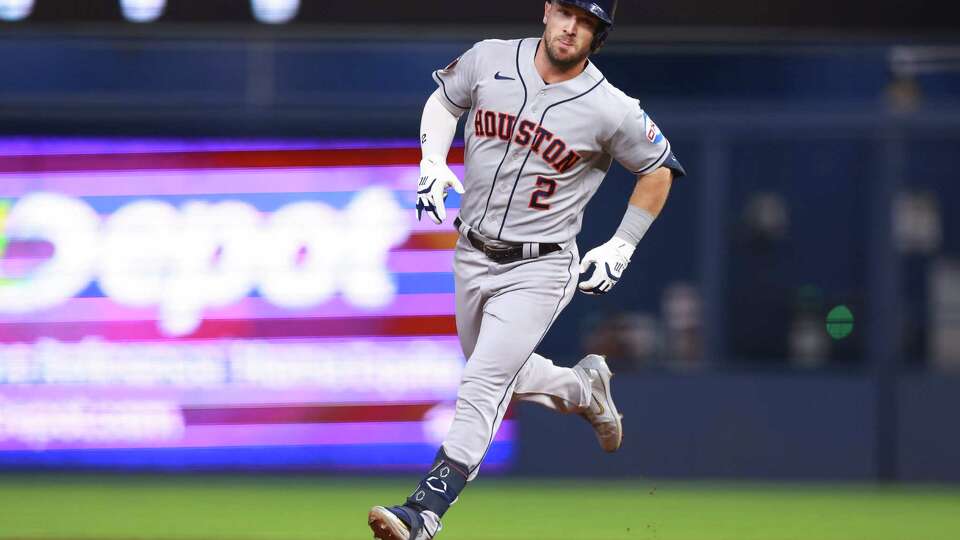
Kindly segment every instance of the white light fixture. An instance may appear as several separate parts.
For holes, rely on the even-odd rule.
[[[121,9],[125,18],[131,22],[142,23],[147,23],[152,22],[159,18],[165,10],[166,4],[166,0],[120,0]]]
[[[0,20],[15,21],[23,19],[29,16],[33,8],[34,0],[0,0]]]
[[[289,22],[296,16],[300,6],[300,0],[251,0],[252,10],[257,20],[263,23],[274,24],[281,24]]]

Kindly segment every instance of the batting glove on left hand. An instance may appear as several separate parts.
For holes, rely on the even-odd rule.
[[[635,248],[627,242],[614,236],[606,243],[587,252],[581,260],[580,269],[581,274],[587,273],[592,265],[594,269],[590,278],[578,284],[578,288],[584,293],[594,295],[605,294],[618,282],[629,263]]]
[[[456,176],[445,163],[434,158],[424,158],[420,164],[420,175],[418,187],[416,208],[418,222],[425,210],[436,224],[441,224],[446,217],[446,212],[444,201],[447,195],[446,191],[450,186],[459,194],[464,194],[464,188]]]

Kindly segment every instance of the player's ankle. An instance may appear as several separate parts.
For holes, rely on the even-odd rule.
[[[451,460],[447,457],[441,448],[437,455],[437,459],[431,471],[427,474],[404,504],[408,507],[416,509],[421,513],[430,513],[439,520],[456,500],[467,483],[468,469],[462,465]]]
[[[418,513],[421,513],[429,510],[429,509],[419,504],[414,502],[407,501],[402,505],[412,509]]]
[[[572,370],[579,382],[580,390],[580,399],[578,404],[579,412],[587,411],[591,406],[593,400],[592,387],[592,380],[589,374],[584,369],[579,366],[575,366]]]

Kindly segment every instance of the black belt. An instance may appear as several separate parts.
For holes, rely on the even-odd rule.
[[[498,264],[506,264],[526,259],[536,258],[562,249],[561,245],[554,243],[501,243],[495,244],[487,241],[466,224],[458,217],[454,220],[454,225],[467,239],[473,247],[482,252],[490,259]]]

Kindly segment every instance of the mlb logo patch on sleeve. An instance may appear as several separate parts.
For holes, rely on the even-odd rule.
[[[645,116],[646,128],[646,136],[651,143],[656,144],[660,143],[664,138],[660,130],[656,124],[652,120],[649,116]]]

